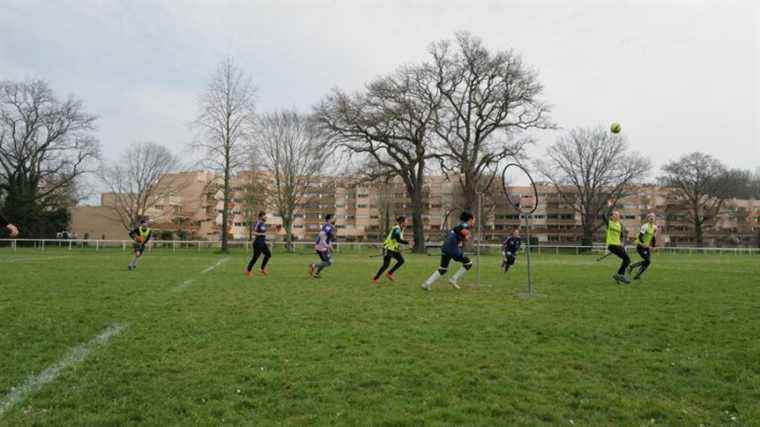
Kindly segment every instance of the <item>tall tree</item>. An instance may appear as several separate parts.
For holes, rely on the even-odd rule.
[[[70,217],[67,210],[74,202],[78,180],[94,167],[94,162],[99,156],[99,143],[94,135],[96,116],[86,113],[82,101],[73,96],[60,100],[45,81],[31,80],[22,82],[0,81],[0,196],[5,216],[17,224],[25,236],[47,236],[67,228]]]
[[[116,162],[102,166],[98,172],[98,176],[109,191],[111,200],[109,206],[114,212],[125,229],[130,230],[137,226],[141,218],[145,216],[148,209],[163,202],[168,203],[168,199],[178,191],[179,181],[169,174],[180,170],[180,160],[167,147],[151,142],[143,142],[131,146],[125,150]],[[173,218],[173,223],[180,220]]]
[[[662,169],[663,174],[658,178],[661,185],[670,189],[674,197],[686,205],[686,214],[688,219],[694,227],[694,237],[698,246],[704,244],[704,226],[714,223],[725,200],[732,196],[733,189],[731,185],[733,181],[729,176],[724,165],[717,159],[707,154],[699,152],[693,152],[666,164]]]
[[[485,47],[480,39],[466,32],[457,32],[454,41],[446,40],[434,43],[430,49],[433,61],[425,66],[433,74],[442,97],[441,107],[435,110],[435,130],[439,138],[438,151],[445,172],[455,172],[464,193],[464,209],[473,210],[477,205],[477,192],[488,188],[496,175],[495,167],[505,158],[519,155],[529,139],[520,136],[521,132],[530,129],[542,129],[554,127],[547,117],[551,107],[540,99],[543,89],[536,72],[528,67],[517,53],[511,50],[492,52]]]
[[[372,167],[362,170],[368,179],[388,179],[399,176],[411,203],[415,252],[425,252],[425,241],[423,215],[425,208],[425,174],[428,161],[436,157],[430,148],[434,115],[440,104],[440,95],[432,75],[425,67],[401,67],[391,75],[379,78],[367,84],[364,91],[352,96],[337,90],[323,99],[315,109],[315,118],[332,145],[342,148],[355,155],[364,156]]]
[[[199,102],[200,113],[193,124],[200,133],[194,144],[196,149],[204,153],[204,160],[209,167],[223,175],[222,191],[223,195],[223,202],[221,236],[221,251],[227,252],[231,191],[231,180],[234,173],[247,162],[244,151],[251,135],[251,125],[253,121],[256,90],[251,78],[230,58],[219,64]]]
[[[593,240],[593,234],[602,224],[597,218],[607,207],[607,200],[615,202],[625,195],[626,188],[645,179],[651,168],[651,161],[640,154],[629,150],[627,142],[623,136],[612,134],[604,127],[573,129],[547,148],[543,160],[534,162],[540,174],[551,182],[566,204],[573,207],[581,215],[582,245],[590,245]]]
[[[267,172],[271,181],[269,185],[262,188],[267,190],[266,201],[275,208],[282,221],[287,248],[292,249],[293,227],[297,210],[307,201],[307,197],[313,190],[314,181],[325,171],[331,161],[330,152],[324,148],[324,144],[315,129],[311,120],[306,116],[295,111],[288,110],[264,114],[256,120],[256,132],[252,149],[257,154],[263,171]]]

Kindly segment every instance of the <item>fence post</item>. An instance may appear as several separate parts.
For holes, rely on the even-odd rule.
[[[41,250],[44,251],[45,249],[45,240],[43,240],[45,239],[41,240]]]
[[[73,241],[71,239],[69,242],[69,251],[73,250],[72,249],[72,245]]]

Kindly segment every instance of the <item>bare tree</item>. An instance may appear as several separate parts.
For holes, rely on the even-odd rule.
[[[313,183],[325,170],[329,161],[330,151],[324,149],[323,143],[308,117],[295,111],[285,111],[264,114],[256,120],[256,131],[253,148],[260,159],[262,169],[267,172],[271,179],[270,185],[264,187],[267,191],[266,198],[269,204],[274,207],[281,218],[285,234],[286,246],[291,250],[293,237],[292,231],[296,213],[300,206],[305,203]]]
[[[133,229],[146,214],[148,209],[159,204],[168,203],[170,197],[178,191],[179,181],[167,174],[180,170],[180,161],[170,150],[163,146],[152,142],[144,142],[131,146],[122,153],[119,160],[109,165],[103,165],[98,172],[99,177],[109,190],[111,199],[109,207],[113,210],[123,227],[127,230]],[[173,222],[181,221],[180,220],[172,218]]]
[[[540,99],[543,89],[538,80],[537,73],[526,66],[519,55],[511,50],[490,52],[479,39],[466,32],[458,32],[454,41],[445,40],[431,44],[432,63],[425,65],[435,77],[436,84],[442,95],[441,108],[435,110],[435,130],[440,140],[438,150],[444,172],[456,174],[464,193],[464,208],[471,211],[477,206],[477,192],[488,188],[496,175],[495,167],[505,158],[519,155],[529,139],[524,137],[520,138],[520,132],[530,129],[544,129],[553,127],[547,116],[551,107]]]
[[[94,162],[99,156],[99,143],[92,134],[95,129],[96,116],[86,113],[82,101],[72,96],[64,100],[59,100],[45,81],[31,80],[23,82],[0,81],[0,195],[4,202],[3,210],[7,216],[17,223],[26,235],[44,235],[65,229],[68,225],[69,215],[67,209],[76,197],[78,180],[94,166]]]
[[[427,162],[436,157],[430,149],[434,114],[439,107],[440,95],[431,74],[425,67],[401,67],[391,75],[379,78],[369,83],[363,93],[350,96],[338,90],[324,98],[315,109],[315,118],[333,146],[340,147],[355,155],[365,156],[370,166],[362,171],[369,180],[399,177],[402,181],[412,206],[412,225],[416,252],[425,252],[425,241],[423,215],[425,209],[424,196],[424,183]]]
[[[612,134],[603,127],[579,128],[570,131],[547,148],[544,160],[536,161],[536,166],[541,175],[550,181],[566,204],[573,207],[581,215],[582,245],[591,245],[593,238],[593,234],[602,224],[597,218],[607,207],[607,200],[615,202],[626,194],[624,190],[639,180],[643,180],[651,169],[651,162],[639,153],[629,151],[627,142],[623,136]]]
[[[250,137],[251,125],[253,121],[256,89],[251,78],[230,58],[219,64],[199,102],[200,113],[192,125],[200,132],[194,144],[196,149],[203,152],[206,165],[223,175],[223,201],[221,239],[221,251],[227,251],[231,189],[231,180],[234,173],[246,163],[245,148]]]
[[[732,195],[731,179],[727,178],[726,168],[719,160],[705,153],[695,152],[686,155],[677,160],[667,163],[662,169],[663,173],[658,179],[661,185],[669,188],[676,199],[686,204],[687,208],[687,217],[694,227],[695,238],[697,245],[702,245],[704,241],[704,229],[706,225],[714,222],[725,200]]]

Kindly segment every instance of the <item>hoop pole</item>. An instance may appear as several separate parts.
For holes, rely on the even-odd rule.
[[[531,252],[531,236],[530,231],[531,227],[530,222],[530,218],[531,214],[525,214],[526,230],[527,238],[526,249],[526,255],[528,274],[528,295],[532,297],[533,296],[532,275]]]
[[[477,286],[479,289],[480,285],[481,270],[480,266],[481,262],[480,255],[481,251],[482,231],[482,193],[477,193],[478,199],[478,229],[476,251],[477,262],[476,273],[476,280]]]

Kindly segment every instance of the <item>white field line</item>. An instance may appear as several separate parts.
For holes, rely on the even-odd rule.
[[[190,286],[194,283],[195,279],[187,279],[175,287],[171,289],[172,292],[176,292],[184,290]],[[226,258],[222,258],[216,263],[208,267],[201,272],[201,274],[205,274],[210,272],[220,265],[229,260]]]
[[[12,263],[16,262],[39,261],[46,261],[50,260],[70,258],[72,256],[63,256],[41,257],[28,257],[18,258],[4,259],[0,259],[0,263]]]
[[[228,260],[228,258],[222,258],[215,264],[207,268],[200,273],[203,274],[210,272],[220,265]]]
[[[4,416],[6,412],[25,399],[31,394],[36,392],[46,384],[53,381],[67,368],[82,361],[94,350],[99,347],[107,345],[114,336],[119,334],[126,329],[126,325],[118,324],[113,324],[98,335],[85,344],[81,344],[69,350],[65,357],[36,375],[28,377],[24,383],[17,387],[12,388],[10,392],[0,400],[0,419]]]

